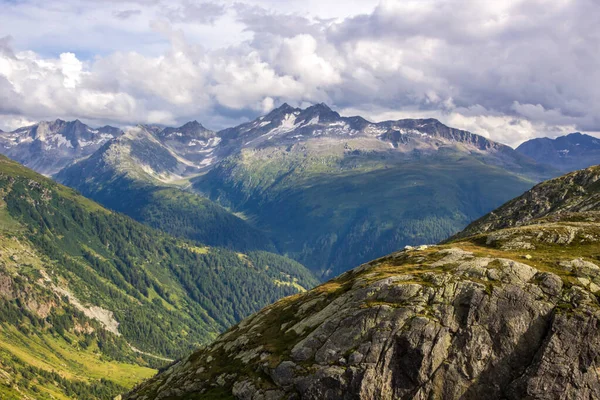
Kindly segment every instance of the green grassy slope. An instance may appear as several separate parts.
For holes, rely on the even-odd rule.
[[[432,156],[402,158],[384,153],[350,152],[343,154],[309,151],[299,152],[270,148],[260,151],[249,151],[227,159],[210,172],[194,181],[194,188],[233,210],[242,212],[261,228],[275,238],[278,249],[317,272],[330,276],[338,275],[349,266],[359,264],[407,245],[438,242],[461,229],[471,221],[531,187],[534,182],[495,166],[486,164],[476,157],[449,151]]]
[[[27,392],[34,398],[108,398],[154,372],[150,369],[213,339],[218,333],[247,315],[280,298],[314,286],[316,281],[309,271],[296,262],[274,254],[258,251],[243,254],[177,239],[138,223],[127,217],[108,211],[88,199],[1,156],[0,161],[0,394],[6,398]],[[58,373],[64,382],[54,379],[53,373]],[[154,356],[143,355],[135,348]],[[97,390],[102,395],[90,395]]]

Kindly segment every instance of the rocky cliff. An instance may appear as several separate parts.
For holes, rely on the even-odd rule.
[[[211,345],[176,363],[126,396],[129,400],[234,398],[247,399],[477,399],[587,399],[600,397],[599,367],[596,363],[600,352],[600,307],[597,296],[600,291],[600,214],[594,191],[598,169],[591,169],[543,184],[511,204],[513,213],[527,216],[524,221],[515,220],[505,229],[490,229],[441,245],[409,248],[356,268],[308,292],[284,299],[266,308],[232,328]],[[547,201],[565,212],[551,214],[552,205],[540,206]],[[505,215],[501,208],[495,215]]]

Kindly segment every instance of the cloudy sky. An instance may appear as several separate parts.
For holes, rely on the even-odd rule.
[[[372,120],[435,117],[446,123],[512,145],[535,136],[555,136],[577,130],[594,134],[600,130],[600,0],[253,0],[211,1],[171,0],[0,0],[0,129],[8,130],[38,120],[79,118],[92,125],[150,123],[173,125],[194,119],[215,130],[251,119],[285,102],[298,107],[324,101],[343,115],[361,115]]]

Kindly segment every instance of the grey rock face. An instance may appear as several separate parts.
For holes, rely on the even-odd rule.
[[[153,399],[203,398],[221,390],[240,399],[543,399],[584,399],[600,397],[600,380],[597,373],[596,359],[600,353],[600,306],[589,285],[600,283],[594,262],[577,259],[567,261],[553,269],[537,267],[529,260],[517,261],[514,253],[507,253],[508,258],[480,254],[481,248],[474,249],[460,245],[431,247],[422,250],[409,249],[355,269],[308,293],[280,301],[249,318],[220,337],[213,345],[194,354],[135,390],[126,399],[146,400]],[[571,280],[570,274],[576,275],[578,280]]]

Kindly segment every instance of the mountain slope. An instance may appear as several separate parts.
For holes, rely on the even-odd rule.
[[[152,372],[149,368],[184,353],[193,347],[209,341],[233,323],[279,298],[313,286],[317,282],[304,267],[280,256],[263,252],[238,253],[179,240],[112,212],[0,155],[0,371],[0,394],[5,397],[28,393],[34,398],[66,397],[79,398],[109,398]],[[58,370],[64,383],[52,374]]]
[[[550,165],[562,171],[567,172],[585,168],[593,165],[600,164],[600,139],[584,134],[578,132],[552,139],[548,138],[538,138],[530,140],[521,145],[515,150],[541,163]]]
[[[391,121],[372,123],[358,117],[343,117],[321,104],[302,110],[285,105],[254,121],[218,133],[222,148],[212,154],[228,155],[205,174],[192,179],[194,189],[226,207],[243,213],[258,227],[272,235],[279,250],[324,276],[337,275],[348,267],[388,253],[401,246],[426,242],[436,242],[460,230],[471,221],[526,190],[542,177],[550,177],[553,173],[510,148],[465,131],[450,128],[433,119]]]
[[[454,238],[459,238],[505,228],[516,227],[533,223],[541,218],[551,219],[556,218],[561,219],[570,214],[583,216],[588,211],[596,211],[600,209],[600,166],[594,166],[584,170],[578,171],[541,183],[529,191],[505,204],[491,213],[486,215],[472,223]]]
[[[245,320],[222,335],[211,345],[176,363],[126,396],[127,400],[236,398],[303,399],[476,399],[480,398],[531,399],[594,398],[600,397],[600,383],[596,361],[600,354],[600,304],[596,294],[600,291],[600,208],[594,190],[576,191],[572,174],[541,185],[549,185],[545,196],[575,206],[563,212],[528,221],[526,225],[489,231],[441,245],[409,248],[361,266],[308,292],[284,299]],[[597,167],[581,172],[577,178],[584,182],[597,182]],[[521,202],[521,215],[534,215],[537,204]]]
[[[106,142],[121,135],[120,129],[108,126],[93,129],[77,120],[68,122],[58,119],[52,122],[44,122],[12,131],[12,132],[0,132],[0,153],[5,155],[44,175],[52,175],[57,172],[76,159],[88,156],[97,150]]]
[[[215,135],[197,123],[188,123],[182,127],[157,130],[141,126],[128,130],[123,136],[108,143],[91,156],[65,168],[56,175],[56,180],[111,209],[124,213],[137,220],[175,236],[191,239],[213,246],[225,247],[241,251],[258,250],[275,250],[274,244],[263,233],[229,211],[205,198],[182,190],[171,183],[186,174],[198,172],[194,162],[186,159],[183,155],[193,158],[193,154],[182,153],[181,148],[188,149],[205,144]]]

